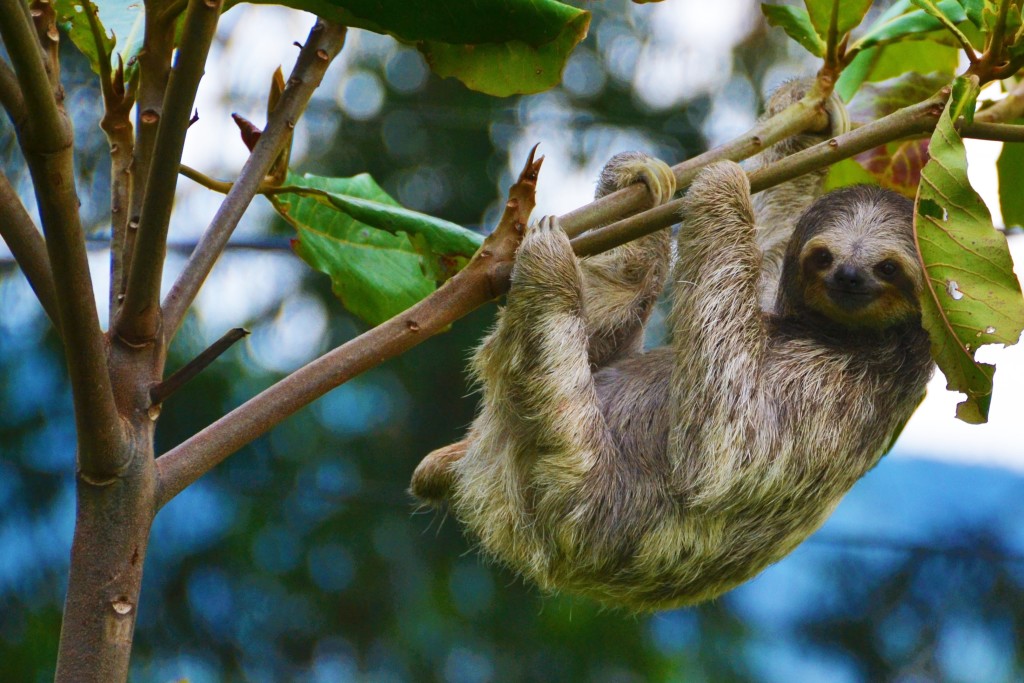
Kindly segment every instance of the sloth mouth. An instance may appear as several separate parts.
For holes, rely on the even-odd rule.
[[[876,292],[862,289],[852,289],[834,286],[828,286],[827,289],[832,300],[841,308],[849,310],[859,309],[871,303],[876,297]]]

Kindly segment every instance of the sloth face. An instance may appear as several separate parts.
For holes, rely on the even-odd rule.
[[[836,191],[817,200],[799,220],[788,257],[790,272],[789,295],[800,300],[803,306],[847,327],[880,329],[909,320],[920,313],[919,298],[923,281],[921,266],[917,260],[912,231],[912,204],[901,196],[869,186],[859,186]]]

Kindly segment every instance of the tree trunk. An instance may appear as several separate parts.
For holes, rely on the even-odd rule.
[[[154,454],[155,413],[150,414],[149,388],[163,363],[162,345],[152,344],[142,348],[131,349],[115,343],[111,349],[110,367],[118,410],[125,419],[124,459],[116,460],[127,463],[123,470],[103,481],[93,481],[79,472],[77,478],[77,508],[68,587],[63,617],[55,679],[56,683],[123,683],[127,678],[147,543],[156,508],[156,472]]]

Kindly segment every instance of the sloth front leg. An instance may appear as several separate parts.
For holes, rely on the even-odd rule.
[[[545,217],[528,229],[517,255],[506,305],[495,330],[484,343],[475,360],[476,373],[483,383],[484,405],[489,410],[499,410],[517,425],[518,432],[543,451],[588,451],[594,440],[596,425],[602,422],[588,359],[588,332],[583,295],[583,275],[568,239],[555,217]]]
[[[588,326],[590,361],[594,367],[603,367],[642,350],[644,327],[664,286],[671,255],[669,230],[665,229],[600,254],[582,259],[583,287]],[[605,166],[599,177],[595,199],[636,183],[644,183],[650,195],[652,206],[658,206],[670,200],[676,191],[675,177],[670,167],[662,161],[640,152],[626,152],[615,155]]]

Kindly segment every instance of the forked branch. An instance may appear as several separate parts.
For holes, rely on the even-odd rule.
[[[259,190],[261,184],[289,138],[292,131],[331,62],[343,47],[346,30],[343,26],[319,20],[312,28],[279,101],[271,112],[266,126],[243,168],[237,181],[233,183],[227,195],[163,303],[165,337],[169,342],[174,336],[186,313],[225,247],[235,227]],[[176,174],[179,170],[176,165],[172,172]]]
[[[178,55],[168,83],[144,195],[142,209],[122,306],[115,323],[116,333],[131,344],[148,343],[157,335],[161,322],[159,295],[166,249],[166,240],[182,153],[196,95],[221,11],[222,0],[191,0],[186,11]]]
[[[38,41],[37,31],[22,0],[0,0],[0,32],[14,68],[27,111],[31,112],[16,129],[32,178],[44,232],[46,249],[54,285],[54,296],[74,400],[79,446],[79,468],[82,475],[96,481],[105,481],[116,474],[124,464],[122,456],[122,425],[115,406],[111,384],[106,365],[106,347],[99,324],[88,263],[75,183],[71,126],[63,110],[62,91],[51,75],[57,73],[57,64],[49,62]],[[51,41],[57,34],[55,25],[44,31]]]

